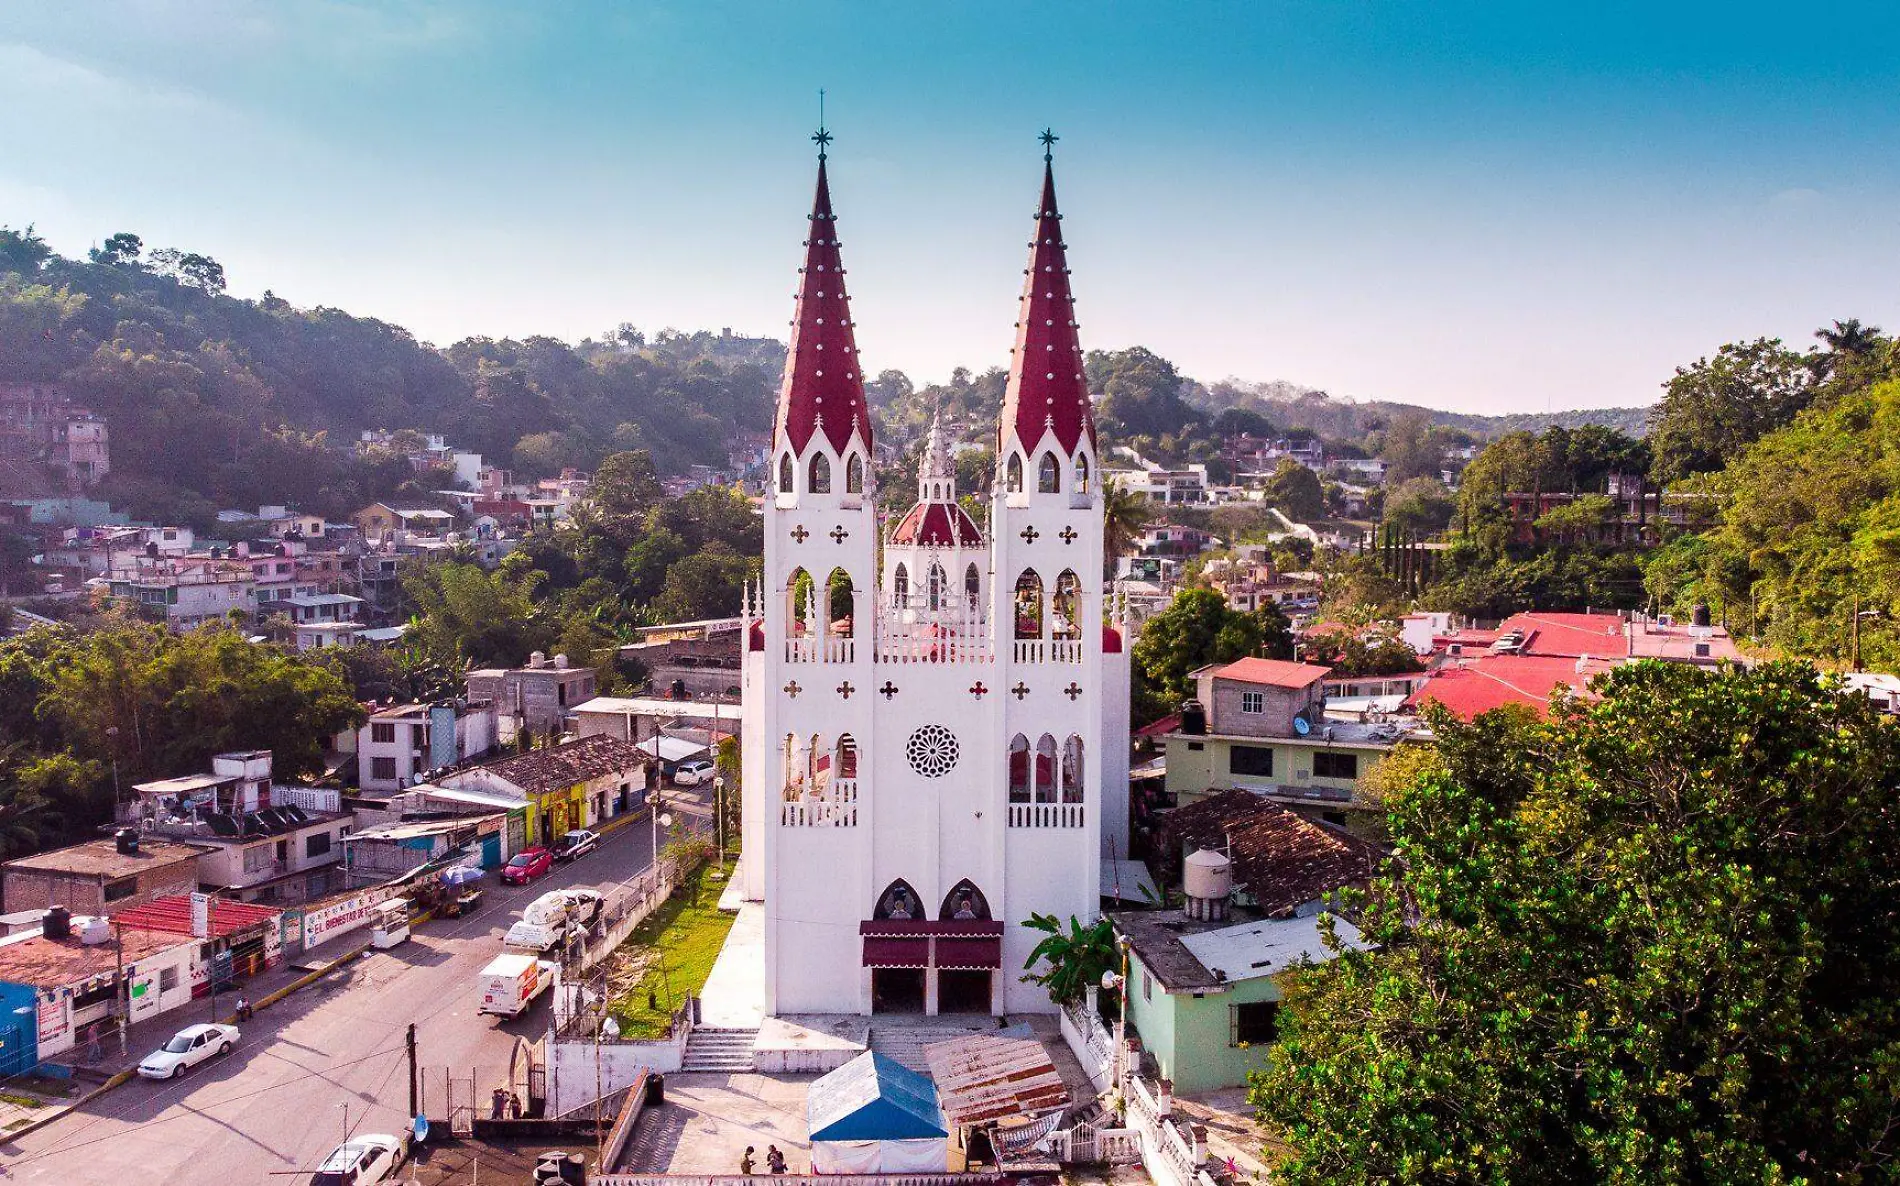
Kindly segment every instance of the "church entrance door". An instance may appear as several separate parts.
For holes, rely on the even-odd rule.
[[[938,1013],[966,1013],[989,1015],[992,1011],[992,972],[985,970],[959,969],[939,969],[938,974]]]
[[[920,968],[880,968],[872,968],[872,1009],[874,1013],[923,1013],[925,1009],[925,970]]]

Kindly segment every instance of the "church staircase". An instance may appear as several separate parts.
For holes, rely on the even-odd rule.
[[[758,1028],[695,1027],[691,1032],[683,1056],[682,1071],[700,1073],[752,1073],[756,1071],[753,1051],[759,1032]]]

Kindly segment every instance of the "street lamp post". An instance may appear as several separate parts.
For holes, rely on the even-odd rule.
[[[1131,943],[1124,935],[1118,941],[1121,963],[1120,973],[1110,970],[1103,973],[1101,980],[1103,989],[1119,991],[1119,1017],[1116,1028],[1112,1067],[1113,1084],[1118,1092],[1122,1092],[1125,1069],[1127,1044],[1128,986],[1128,976]]]
[[[725,777],[721,774],[715,776],[713,782],[715,797],[715,817],[718,851],[718,868],[722,878],[724,874],[725,854],[723,819],[723,795],[725,788]]]

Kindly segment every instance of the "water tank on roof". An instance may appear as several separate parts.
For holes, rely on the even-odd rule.
[[[570,664],[569,657],[564,653],[557,653],[553,659],[553,666],[558,669],[564,669],[568,668]]]
[[[139,834],[137,829],[128,827],[119,829],[114,833],[116,851],[122,855],[137,855],[139,851]]]
[[[1182,734],[1198,736],[1207,734],[1207,718],[1205,708],[1198,700],[1190,700],[1182,704],[1180,711]]]
[[[527,665],[531,669],[540,669],[546,665],[546,657],[544,652],[539,651],[535,651],[530,654]]]
[[[1203,848],[1185,858],[1183,872],[1183,887],[1186,898],[1185,913],[1192,918],[1204,920],[1225,919],[1228,899],[1233,889],[1232,861],[1225,854],[1209,848]]]
[[[110,941],[111,929],[108,918],[97,916],[88,916],[73,919],[73,923],[83,945],[100,945]]]
[[[71,914],[65,906],[54,905],[47,910],[42,919],[42,933],[45,938],[58,940],[69,938],[71,934]]]
[[[1692,610],[1692,626],[1706,628],[1711,626],[1711,614],[1710,607],[1705,603],[1697,603]]]

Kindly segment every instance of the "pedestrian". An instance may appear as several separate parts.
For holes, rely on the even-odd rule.
[[[246,996],[240,995],[236,1003],[235,1016],[238,1021],[242,1022],[251,1020],[252,1008]]]
[[[769,1170],[774,1175],[783,1175],[786,1171],[786,1162],[783,1154],[774,1143],[768,1146],[766,1158]]]
[[[518,1093],[511,1090],[509,1094],[509,1111],[511,1119],[518,1120],[522,1117],[522,1103]]]
[[[751,1176],[755,1171],[754,1146],[748,1145],[745,1149],[740,1161],[740,1170],[742,1175]]]
[[[491,1120],[500,1120],[504,1118],[508,1100],[508,1092],[498,1086],[491,1095]]]

